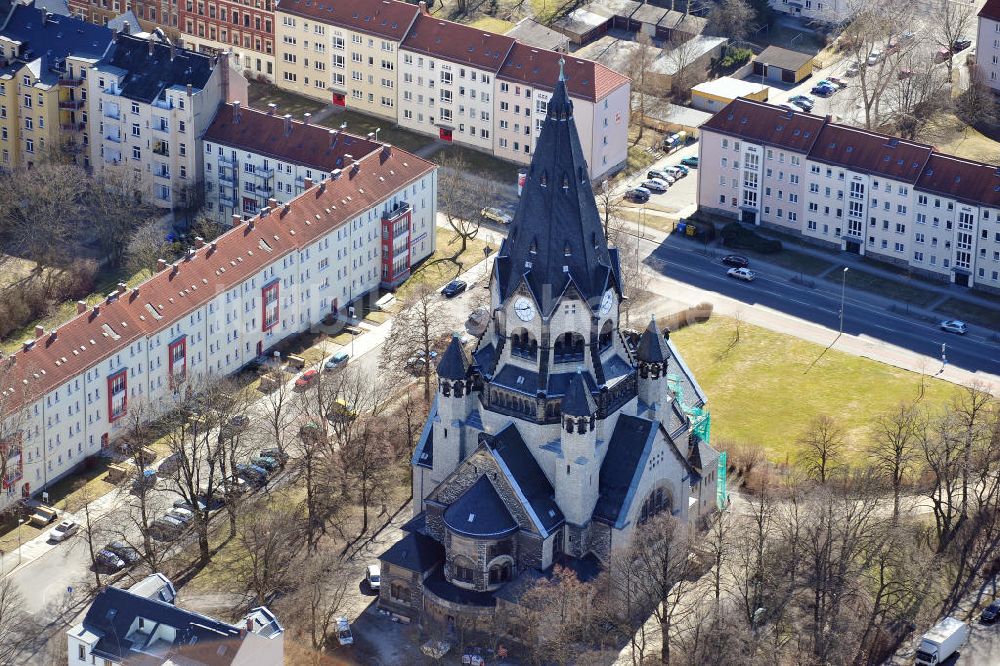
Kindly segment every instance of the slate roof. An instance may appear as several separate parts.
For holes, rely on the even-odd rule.
[[[756,56],[755,61],[794,72],[813,60],[813,55],[805,53],[787,49],[772,45],[764,49],[760,54]]]
[[[424,581],[425,590],[442,599],[449,602],[474,606],[491,607],[496,606],[496,600],[493,592],[482,592],[468,589],[451,584],[444,576],[442,567],[438,566]]]
[[[164,90],[177,86],[191,85],[196,90],[202,90],[210,78],[215,65],[214,57],[175,47],[173,60],[171,57],[171,47],[167,44],[153,39],[152,55],[149,48],[150,40],[132,35],[119,34],[111,54],[105,59],[105,63],[129,72],[122,83],[122,96],[128,99],[149,103],[161,96]]]
[[[933,150],[931,146],[871,132],[866,130],[827,122],[811,148],[809,159],[875,175],[879,175],[914,184]]]
[[[529,17],[522,19],[511,29],[504,34],[507,36],[512,37],[524,44],[538,48],[565,51],[568,44],[568,40],[565,35],[542,24]]]
[[[493,437],[487,439],[489,448],[514,487],[526,509],[530,512],[543,535],[547,535],[564,521],[564,517],[554,498],[554,489],[534,458],[514,424],[511,423]]]
[[[497,273],[500,299],[505,300],[524,281],[532,292],[543,316],[547,316],[569,284],[574,284],[585,300],[594,303],[610,285],[620,292],[620,278],[609,252],[573,116],[573,106],[567,94],[565,81],[560,78],[550,101],[510,230],[498,253],[494,269]]]
[[[411,462],[414,465],[425,467],[429,469],[433,467],[433,423],[437,416],[437,399],[436,397],[431,409],[417,445],[414,450]]]
[[[470,537],[499,538],[512,533],[518,529],[518,525],[489,479],[486,475],[482,476],[454,502],[445,510],[443,517],[445,524],[453,531]]]
[[[340,179],[314,185],[274,213],[257,217],[220,235],[215,241],[156,274],[133,289],[59,325],[55,332],[34,340],[29,350],[19,350],[4,361],[14,365],[9,374],[10,387],[0,387],[12,394],[3,400],[4,409],[14,410],[22,400],[34,400],[145,336],[168,328],[220,294],[249,279],[274,262],[309,245],[435,169],[433,164],[395,147],[383,162],[381,151],[360,159],[358,171],[348,170]],[[271,251],[262,251],[260,243],[266,238]],[[105,325],[117,332],[117,339],[106,332]]]
[[[424,573],[432,569],[445,558],[445,549],[438,541],[420,532],[409,532],[379,556],[378,559],[393,566],[397,566],[409,571]]]
[[[915,185],[918,189],[954,198],[978,205],[983,205],[1000,208],[1000,166],[985,164],[945,154],[932,153]]]
[[[813,115],[796,111],[786,110],[780,107],[742,98],[736,98],[700,127],[704,130],[709,130],[719,132],[758,143],[808,153],[816,141],[821,129],[829,120]]]
[[[589,416],[596,413],[596,405],[582,371],[578,370],[570,379],[567,391],[561,403],[561,412],[570,416]]]
[[[399,48],[426,54],[431,56],[465,64],[496,73],[501,67],[515,42],[513,38],[485,31],[420,13]]]
[[[420,10],[416,5],[394,0],[278,0],[277,10],[320,21],[324,23],[341,25],[350,30],[366,33],[396,41],[401,41]]]
[[[6,38],[23,43],[20,60],[34,60],[43,56],[51,66],[68,55],[86,58],[99,59],[106,53],[113,40],[113,32],[104,27],[99,26],[68,16],[51,13],[48,20],[44,20],[45,11],[30,6],[16,5],[3,32]],[[6,10],[0,4],[0,22]]]
[[[353,159],[358,159],[380,149],[383,145],[359,136],[294,119],[290,121],[290,131],[285,131],[288,125],[283,117],[262,111],[241,106],[237,115],[233,104],[225,103],[219,106],[214,118],[203,136],[204,141],[218,143],[261,154],[278,160],[295,163],[328,172],[334,169],[350,166],[350,162],[345,162],[344,155],[351,155]]]
[[[656,424],[648,419],[623,414],[618,417],[615,429],[609,442],[600,473],[598,500],[594,510],[594,518],[603,520],[613,525],[623,526],[635,488],[652,448],[656,432]]]
[[[145,643],[135,643],[127,637],[131,626],[137,617],[143,617],[149,625],[161,624],[175,628],[177,633],[173,645],[184,656],[201,658],[205,664],[230,664],[236,655],[241,639],[240,628],[191,611],[185,610],[159,600],[146,598],[118,588],[108,587],[99,593],[92,603],[82,623],[84,628],[100,637],[94,648],[94,653],[99,656],[121,662],[134,650],[139,651],[146,647]],[[230,642],[235,644],[221,655],[217,654],[220,642]],[[143,634],[147,641],[151,634]],[[134,639],[141,636],[133,634]]]
[[[995,21],[1000,21],[1000,0],[987,0],[978,14],[978,16],[984,18]]]
[[[468,370],[471,364],[467,353],[462,345],[458,334],[454,333],[448,346],[438,362],[437,367],[437,373],[439,377],[451,380],[461,380],[467,377]]]
[[[652,317],[647,327],[641,336],[637,348],[637,356],[639,360],[649,363],[662,363],[669,358],[669,352],[664,335],[661,332],[656,323],[655,317]]]
[[[554,90],[560,71],[559,61],[562,57],[565,62],[563,67],[568,95],[594,102],[601,100],[620,87],[630,82],[630,79],[592,60],[586,60],[544,49],[535,48],[518,42],[512,48],[498,75],[502,79],[523,83],[545,91]]]

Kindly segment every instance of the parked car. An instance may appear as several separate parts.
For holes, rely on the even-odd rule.
[[[193,512],[193,507],[187,500],[183,499],[179,499],[174,501],[172,506],[175,508],[182,508]],[[201,511],[205,509],[207,505],[204,502],[198,501],[198,510]]]
[[[452,298],[463,292],[467,289],[467,283],[461,280],[454,280],[450,282],[443,288],[441,293],[447,298]]]
[[[125,561],[112,551],[103,549],[94,554],[94,568],[107,572],[113,573],[122,570],[126,565]]]
[[[237,464],[236,469],[239,476],[245,479],[250,483],[254,485],[263,485],[266,483],[268,476],[267,470],[254,464]]]
[[[126,566],[138,562],[141,557],[137,550],[125,543],[120,541],[113,541],[106,545],[104,549],[113,553],[125,562]]]
[[[842,89],[847,87],[847,82],[837,77],[830,76],[825,80],[829,82],[837,87]]]
[[[810,111],[814,105],[814,100],[804,95],[797,95],[790,98],[789,102],[803,110]]]
[[[332,371],[344,365],[350,359],[350,354],[344,350],[340,350],[332,355],[324,364],[324,369],[327,371]]]
[[[980,622],[984,624],[993,624],[1000,616],[1000,598],[993,600],[982,612],[980,616]]]
[[[186,525],[191,523],[194,518],[194,513],[190,510],[185,508],[175,507],[169,510],[165,515],[168,517],[173,518]]]
[[[852,77],[857,76],[860,72],[860,63],[856,61],[849,66],[845,72],[845,76]]]
[[[952,52],[957,53],[970,47],[972,43],[971,40],[965,39],[957,39],[952,44]]]
[[[881,59],[883,55],[881,51],[877,50],[872,50],[869,54],[867,58],[867,63],[869,66],[873,66],[878,63]]]
[[[513,216],[502,209],[495,207],[486,207],[481,210],[481,215],[483,217],[501,224],[509,224],[512,222]]]
[[[651,193],[649,190],[643,187],[637,187],[628,191],[625,195],[626,199],[635,203],[645,203],[649,200]]]
[[[150,533],[152,537],[158,540],[165,541],[176,539],[185,528],[185,524],[175,518],[168,516],[162,516],[154,521],[150,526]]]
[[[821,83],[811,87],[811,93],[821,97],[829,97],[838,90],[831,84],[825,84]]]
[[[686,145],[688,136],[686,132],[682,131],[677,133],[672,133],[663,139],[663,146],[664,150],[671,151]]]
[[[72,519],[64,519],[54,528],[52,530],[49,535],[49,540],[56,542],[60,542],[63,541],[74,534],[79,530],[79,524]]]
[[[305,388],[311,385],[318,375],[318,370],[314,369],[310,369],[303,373],[295,382],[295,388]]]
[[[677,179],[682,178],[687,174],[687,169],[682,169],[677,166],[665,166],[662,170],[665,174],[671,177],[676,181]]]
[[[722,263],[728,266],[738,268],[747,268],[749,265],[749,260],[747,257],[740,255],[727,255],[722,259]]]
[[[675,182],[675,178],[664,170],[650,170],[647,174],[647,179],[656,180],[661,180],[666,182],[669,184],[673,184]]]
[[[750,282],[756,279],[756,274],[747,268],[732,268],[727,271],[727,275],[733,278],[744,281]]]
[[[372,564],[367,566],[366,573],[366,580],[371,590],[378,590],[380,587],[380,564]]]
[[[672,168],[676,168],[682,176],[686,176],[690,173],[690,169],[682,163]]]
[[[961,335],[965,335],[967,332],[967,324],[960,320],[955,319],[951,320],[945,320],[940,323],[940,329],[944,331]]]
[[[265,469],[268,473],[272,473],[280,469],[280,465],[276,459],[263,456],[258,456],[251,461],[251,464]]]
[[[350,624],[347,618],[342,617],[337,619],[337,637],[339,645],[349,645],[353,644],[353,636],[351,631]]]
[[[699,164],[699,158],[696,156],[684,157],[680,162],[681,165],[693,168],[698,168]]]
[[[654,193],[665,193],[669,188],[669,184],[665,181],[656,178],[646,180],[642,183],[642,187]]]
[[[288,461],[289,457],[288,453],[278,448],[267,448],[260,451],[259,456],[271,458],[277,461],[280,465],[284,466]]]

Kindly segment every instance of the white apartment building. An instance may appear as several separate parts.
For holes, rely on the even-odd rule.
[[[832,25],[839,25],[846,22],[854,16],[859,6],[858,0],[769,0],[769,4],[775,11],[807,20]]]
[[[829,119],[738,98],[700,127],[698,186],[699,209],[800,235],[818,244],[908,267],[925,274],[965,286],[1000,291],[1000,168],[935,152],[934,147],[835,123]]]
[[[420,12],[399,49],[402,98],[398,123],[403,127],[492,153],[495,143],[493,128],[495,78],[516,41],[512,38],[433,18]]]
[[[110,54],[87,73],[90,85],[88,99],[90,161],[94,168],[118,167],[132,170],[152,202],[163,209],[184,206],[198,196],[203,163],[200,139],[221,102],[232,99],[247,101],[247,83],[243,75],[231,67],[228,55],[209,56],[180,48],[151,36],[142,38],[126,34],[119,34]]]
[[[251,220],[234,219],[233,228],[172,264],[164,263],[150,279],[130,290],[123,284],[104,301],[90,308],[81,301],[77,316],[48,332],[41,330],[18,351],[0,362],[0,402],[3,406],[2,445],[9,447],[7,493],[0,501],[4,506],[37,492],[107,446],[128,428],[130,405],[143,405],[142,418],[151,418],[170,408],[185,383],[233,373],[289,336],[306,330],[332,312],[346,310],[350,303],[406,269],[397,264],[419,260],[431,252],[436,206],[436,166],[399,149],[385,148],[361,158],[340,173],[325,174],[284,205],[273,199]],[[387,240],[402,240],[402,249]]]
[[[982,81],[995,91],[1000,90],[1000,0],[987,0],[978,14],[978,22],[975,63]]]

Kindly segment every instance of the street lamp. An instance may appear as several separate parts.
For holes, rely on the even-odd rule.
[[[846,283],[846,275],[849,269],[849,267],[844,266],[842,273],[842,286],[840,312],[840,324],[839,328],[840,328],[839,334],[842,335],[844,326],[845,297]]]
[[[21,534],[20,530],[21,526],[24,522],[23,518],[18,520],[18,531],[17,529],[18,537],[18,565],[20,565],[22,556],[21,551]]]

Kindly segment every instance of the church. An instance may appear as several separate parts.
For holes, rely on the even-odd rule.
[[[519,583],[548,574],[556,563],[582,571],[598,571],[611,552],[627,544],[634,530],[659,512],[670,512],[682,520],[696,521],[716,510],[719,454],[710,447],[706,397],[675,348],[653,319],[642,335],[625,335],[619,328],[622,281],[618,250],[607,245],[563,78],[560,73],[508,235],[497,254],[490,279],[491,320],[470,354],[455,336],[438,362],[438,391],[412,460],[414,518],[404,526],[404,537],[381,555],[380,609],[441,628],[489,628],[497,607]]]

